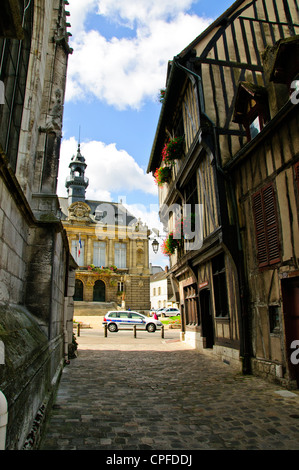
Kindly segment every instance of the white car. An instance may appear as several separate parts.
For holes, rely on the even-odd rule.
[[[180,310],[177,308],[173,307],[169,307],[161,310],[160,314],[163,316],[167,317],[180,315]]]
[[[133,329],[134,325],[136,325],[136,328],[145,330],[149,332],[154,332],[162,327],[162,323],[158,320],[153,319],[134,311],[125,310],[121,311],[109,311],[105,316],[102,324],[103,326],[107,325],[109,332],[116,332],[120,329]]]
[[[160,309],[151,309],[150,312],[150,316],[151,316],[155,315],[153,314],[156,313],[158,317],[160,316],[162,311],[165,309],[161,308],[158,308]]]

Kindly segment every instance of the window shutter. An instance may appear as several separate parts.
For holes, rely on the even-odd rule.
[[[280,262],[279,236],[277,214],[275,197],[273,185],[272,184],[267,186],[253,196],[253,210],[255,222],[257,253],[259,267],[263,267]]]
[[[256,236],[257,250],[257,255],[259,266],[262,267],[267,265],[267,255],[266,238],[264,222],[264,218],[261,191],[253,196],[253,208],[255,223]]]
[[[265,221],[268,250],[268,258],[269,264],[273,264],[280,261],[279,239],[277,217],[276,204],[274,190],[272,184],[262,190],[264,205]]]

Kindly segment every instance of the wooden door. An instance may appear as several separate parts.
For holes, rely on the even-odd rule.
[[[298,389],[299,387],[299,362],[297,365],[298,359],[298,355],[294,346],[294,341],[299,341],[299,277],[294,278],[281,280],[282,287],[283,303],[283,307],[285,327],[286,351],[289,366],[290,376],[292,379],[297,381]]]
[[[211,307],[210,294],[210,289],[203,289],[200,293],[200,307],[201,311],[202,331],[202,335],[206,340],[206,348],[212,348],[214,344],[214,331],[212,311]]]

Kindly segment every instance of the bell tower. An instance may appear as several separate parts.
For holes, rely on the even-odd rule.
[[[68,204],[69,206],[74,202],[78,201],[85,202],[85,196],[86,188],[88,187],[89,181],[85,176],[85,170],[87,166],[85,159],[82,155],[80,149],[80,142],[78,145],[77,155],[72,157],[71,162],[69,166],[70,170],[70,175],[66,179],[65,185],[67,189],[68,197]]]

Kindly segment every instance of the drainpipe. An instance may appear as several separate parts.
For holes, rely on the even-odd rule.
[[[193,71],[185,67],[178,62],[179,58],[176,56],[173,60],[174,65],[187,73],[187,74],[192,75],[197,79],[199,98],[200,113],[206,118],[211,125],[213,134],[212,137],[214,145],[214,153],[209,143],[202,141],[203,146],[208,148],[215,156],[216,169],[228,183],[229,191],[235,215],[237,232],[238,248],[239,252],[238,259],[238,274],[240,286],[241,302],[241,329],[242,327],[241,336],[240,354],[243,356],[243,373],[246,374],[251,372],[250,359],[250,344],[248,328],[248,315],[246,305],[247,301],[246,296],[246,288],[244,263],[242,255],[242,243],[238,220],[239,220],[236,200],[232,185],[231,175],[223,170],[221,163],[220,154],[218,146],[216,125],[206,113],[204,107],[202,80],[200,76]]]
[[[0,451],[5,450],[6,442],[6,431],[8,420],[7,401],[3,393],[0,390]]]

